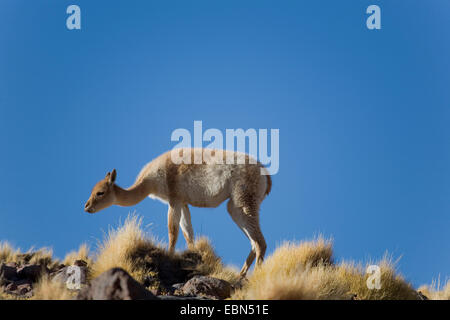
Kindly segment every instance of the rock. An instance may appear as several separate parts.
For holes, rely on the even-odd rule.
[[[237,282],[232,285],[232,289],[233,291],[235,290],[239,290],[243,288],[247,283],[248,285],[248,279],[245,277],[240,277],[240,278]]]
[[[30,283],[25,283],[18,286],[17,287],[16,291],[18,295],[25,295],[32,290],[32,287]]]
[[[51,274],[52,281],[63,283],[67,283],[70,277],[73,281],[70,287],[73,287],[73,289],[80,289],[76,286],[86,284],[87,278],[87,271],[88,273],[87,267],[79,266],[67,266]],[[75,283],[76,280],[79,283]]]
[[[32,281],[32,282],[36,282],[42,275],[50,273],[49,272],[49,271],[45,266],[41,265],[26,265],[16,270],[17,274],[20,279],[28,279]]]
[[[175,290],[180,289],[184,286],[184,283],[175,283],[177,284],[173,284],[172,286]]]
[[[52,281],[64,283],[67,281],[68,277],[67,272],[67,268],[69,267],[64,267],[59,270],[50,274],[50,279],[51,277]]]
[[[76,260],[73,264],[74,266],[83,267],[87,267],[87,262],[86,262],[83,260]]]
[[[176,283],[171,286],[168,291],[169,291],[170,295],[183,296],[184,294],[182,290],[182,286],[183,287],[185,283]]]
[[[15,264],[4,264],[0,265],[0,279],[5,280],[13,281],[17,280],[18,275],[17,274],[17,270]]]
[[[155,289],[150,289],[149,291],[154,295],[156,296],[161,294],[161,291],[159,287]]]
[[[207,276],[196,276],[191,279],[185,283],[181,289],[184,294],[193,296],[202,295],[218,299],[225,299],[230,297],[232,288],[230,283],[224,280],[219,279]]]
[[[76,299],[79,300],[155,300],[157,299],[151,292],[147,290],[140,284],[130,276],[127,272],[120,268],[113,268],[103,273],[91,282],[88,286],[81,290]]]
[[[417,292],[418,298],[420,300],[429,300],[429,298],[420,291]]]
[[[5,291],[8,292],[12,292],[17,290],[17,288],[18,288],[16,283],[12,282],[10,283],[5,287]]]
[[[186,296],[182,290],[182,285],[183,287],[184,283],[182,283],[180,288],[178,284],[175,287],[173,286],[168,287],[164,288],[167,289],[162,293],[165,295],[183,296]]]
[[[30,297],[32,294],[32,283],[28,280],[17,280],[19,281],[9,283],[5,288],[4,290],[6,293],[24,297]]]
[[[142,283],[146,287],[154,287],[161,286],[162,290],[170,289],[171,286],[176,283],[184,283],[194,276],[199,275],[198,267],[202,262],[202,257],[199,253],[186,251],[178,255],[171,255],[166,251],[156,246],[154,247],[149,247],[144,250],[140,249],[133,253],[130,258],[133,262],[147,270],[147,276]]]
[[[17,268],[18,266],[16,262],[9,262],[5,264],[6,266],[10,267]]]
[[[194,297],[172,296],[174,295],[159,295],[158,294],[157,299],[162,300],[185,300],[189,301],[196,300],[203,300],[203,301],[207,300],[211,300],[210,298],[202,296]]]

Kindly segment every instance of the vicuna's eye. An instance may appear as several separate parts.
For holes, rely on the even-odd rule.
[[[97,194],[97,196],[101,196],[105,193],[103,192],[97,192],[96,196]]]

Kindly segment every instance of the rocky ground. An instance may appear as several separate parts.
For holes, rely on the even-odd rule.
[[[225,299],[230,297],[233,289],[232,285],[226,281],[208,276],[196,275],[186,278],[184,282],[160,286],[155,289],[148,289],[133,278],[124,270],[120,268],[113,268],[103,273],[91,281],[86,281],[89,277],[86,262],[82,260],[76,260],[73,265],[79,268],[81,283],[81,289],[72,289],[74,299],[81,300],[130,300],[139,299],[143,300],[172,299]],[[25,299],[32,298],[34,287],[42,277],[46,277],[51,281],[70,285],[70,277],[74,269],[62,264],[56,266],[52,269],[48,269],[46,265],[30,264],[19,266],[15,263],[5,263],[0,265],[0,289],[6,294],[19,299]]]
[[[22,299],[55,300],[75,299],[84,300],[121,300],[142,299],[157,300],[202,299],[273,300],[450,300],[450,280],[444,285],[426,285],[416,289],[397,271],[395,262],[388,256],[374,263],[379,267],[381,288],[374,290],[368,287],[367,266],[353,262],[335,262],[333,256],[332,241],[320,237],[311,241],[287,242],[281,245],[267,257],[261,266],[252,270],[245,280],[240,280],[238,269],[224,264],[207,239],[203,237],[198,238],[191,248],[173,253],[168,252],[165,245],[145,236],[141,228],[141,219],[133,216],[117,229],[110,231],[92,256],[85,245],[80,246],[79,250],[71,252],[61,261],[53,257],[51,250],[44,248],[25,252],[15,249],[6,243],[0,243],[0,299]],[[73,279],[80,279],[75,284]]]
[[[149,290],[137,281],[121,268],[112,268],[91,281],[87,281],[88,277],[88,269],[85,261],[78,260],[72,265],[79,267],[81,283],[81,289],[71,289],[75,300],[173,300],[196,299],[200,300],[223,299],[229,298],[235,288],[227,281],[208,276],[196,275],[190,277],[187,281]],[[33,288],[41,277],[47,277],[51,281],[70,285],[70,276],[74,269],[62,264],[51,270],[42,265],[30,264],[20,267],[15,263],[0,264],[0,289],[5,293],[17,299],[28,299],[33,297]],[[417,296],[421,300],[429,300],[419,291]],[[359,300],[354,295],[351,300]]]

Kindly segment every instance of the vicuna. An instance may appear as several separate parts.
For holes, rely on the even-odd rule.
[[[147,197],[159,199],[169,205],[168,216],[169,252],[174,252],[180,225],[189,248],[193,245],[194,237],[190,213],[188,205],[199,207],[216,207],[229,198],[227,209],[232,219],[250,240],[251,244],[251,250],[241,270],[241,276],[244,277],[256,256],[257,266],[263,262],[266,249],[266,243],[260,228],[259,217],[260,204],[271,189],[271,178],[260,163],[255,161],[245,154],[226,150],[192,149],[188,148],[169,151],[161,155],[143,167],[134,184],[126,190],[115,184],[117,174],[115,169],[107,173],[106,177],[95,185],[85,207],[85,212],[94,213],[113,205],[126,206],[135,205]],[[176,164],[172,161],[171,152],[177,152],[182,156],[190,155],[192,159],[200,157],[202,164],[186,163]],[[244,164],[227,164],[225,159],[230,156],[236,159],[243,156],[246,160]],[[218,158],[222,158],[224,163],[219,163]]]

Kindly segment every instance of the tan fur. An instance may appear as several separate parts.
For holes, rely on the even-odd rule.
[[[188,205],[199,207],[216,207],[229,198],[227,209],[233,220],[250,240],[252,249],[240,273],[244,277],[256,257],[258,266],[262,263],[265,253],[266,245],[259,223],[259,207],[265,196],[269,194],[272,184],[270,176],[261,174],[261,170],[265,170],[260,163],[251,158],[247,155],[231,151],[202,149],[178,149],[163,154],[144,166],[133,185],[127,189],[123,189],[115,184],[116,174],[115,169],[94,186],[90,197],[85,206],[85,210],[90,213],[97,212],[112,205],[129,206],[137,204],[147,196],[161,200],[169,205],[168,216],[169,250],[173,252],[176,244],[180,225],[187,243],[191,248],[193,244],[193,232]],[[172,161],[171,152],[175,152],[191,157],[191,164],[177,164]],[[238,156],[245,160],[245,164],[236,164]],[[229,164],[225,162],[227,158],[235,159],[235,164]],[[194,159],[200,159],[201,156],[204,161],[200,164],[194,164]],[[219,162],[221,152],[222,157]]]

